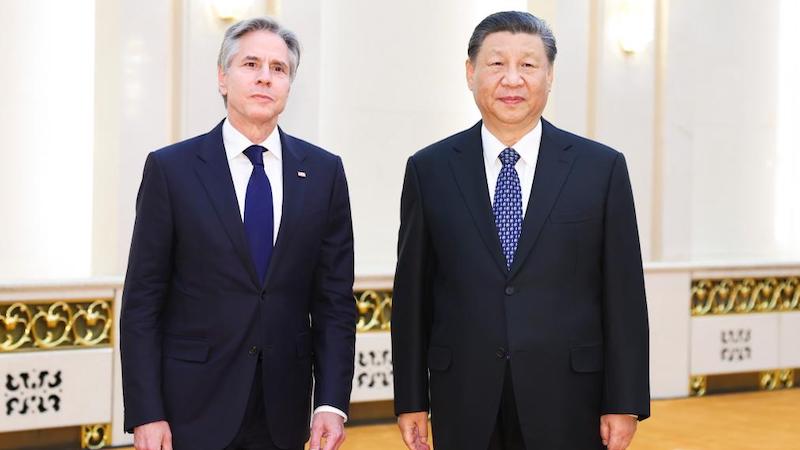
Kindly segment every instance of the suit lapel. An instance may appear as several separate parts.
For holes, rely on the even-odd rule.
[[[212,204],[222,223],[224,230],[231,240],[238,255],[247,269],[252,280],[256,285],[260,284],[250,254],[234,187],[222,137],[222,122],[206,135],[197,154],[198,158],[195,164],[195,171],[203,184]]]
[[[453,154],[450,159],[450,166],[464,201],[467,206],[483,240],[493,258],[503,272],[507,272],[506,264],[497,232],[488,191],[481,137],[481,121],[474,126],[465,132],[461,141],[455,144]]]
[[[283,201],[282,205],[281,221],[268,272],[265,278],[265,287],[269,283],[277,269],[278,264],[287,258],[288,247],[292,238],[293,233],[302,218],[302,208],[308,179],[301,176],[297,172],[306,172],[304,161],[307,155],[307,150],[304,145],[285,133],[279,128],[282,150]],[[308,177],[313,177],[314,173],[308,173]]]
[[[560,131],[542,118],[542,137],[535,172],[533,185],[526,212],[519,242],[511,269],[510,277],[514,276],[520,269],[525,259],[535,245],[542,228],[551,210],[570,171],[574,158],[574,152],[570,151],[571,143],[563,139]]]

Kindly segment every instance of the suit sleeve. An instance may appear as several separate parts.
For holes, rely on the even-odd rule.
[[[392,311],[392,358],[393,362],[395,414],[424,411],[429,409],[427,359],[430,324],[430,279],[433,266],[432,248],[423,210],[421,188],[414,160],[410,158],[407,165],[401,199],[401,212],[398,245],[398,258],[394,283]]]
[[[165,419],[161,387],[161,312],[167,297],[172,268],[173,222],[166,179],[155,154],[151,153],[146,160],[143,177],[137,198],[135,222],[126,278],[124,286],[120,322],[120,334],[122,377],[125,413],[124,428],[130,433],[136,426]]]
[[[354,267],[353,233],[348,189],[342,162],[338,159],[333,184],[328,217],[315,272],[315,294],[311,309],[311,315],[315,363],[314,367],[315,387],[314,403],[316,408],[324,405],[333,407],[347,414],[348,410],[354,369],[356,306],[353,295]]]
[[[603,269],[604,277],[603,329],[605,348],[605,384],[602,414],[634,414],[642,421],[650,415],[649,371],[649,339],[648,320],[640,246],[632,191],[625,160],[623,154],[618,154],[611,173],[605,209]]]

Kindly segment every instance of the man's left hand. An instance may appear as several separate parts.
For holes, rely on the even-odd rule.
[[[600,425],[600,432],[603,443],[609,450],[625,450],[631,443],[637,427],[637,419],[627,414],[609,414],[601,416]]]
[[[335,413],[329,412],[319,412],[314,414],[312,421],[310,443],[309,450],[338,450],[345,440],[344,421],[343,417]],[[325,440],[325,446],[321,447],[323,437]]]

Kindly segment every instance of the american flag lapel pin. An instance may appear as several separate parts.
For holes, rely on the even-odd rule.
[[[300,178],[306,178],[307,176],[306,172],[304,171],[297,171],[297,176]]]

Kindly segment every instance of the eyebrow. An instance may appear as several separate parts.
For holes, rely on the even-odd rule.
[[[491,55],[500,56],[504,56],[505,54],[506,53],[502,51],[497,49],[488,49]],[[527,51],[523,53],[523,56],[528,57],[534,57],[538,54],[534,51]]]
[[[244,57],[243,57],[242,61],[245,62],[251,62],[249,61],[257,62],[261,63],[263,59],[255,56],[249,55]],[[288,63],[279,59],[274,59],[270,61],[269,60],[269,64],[278,64],[287,68],[289,67]]]

